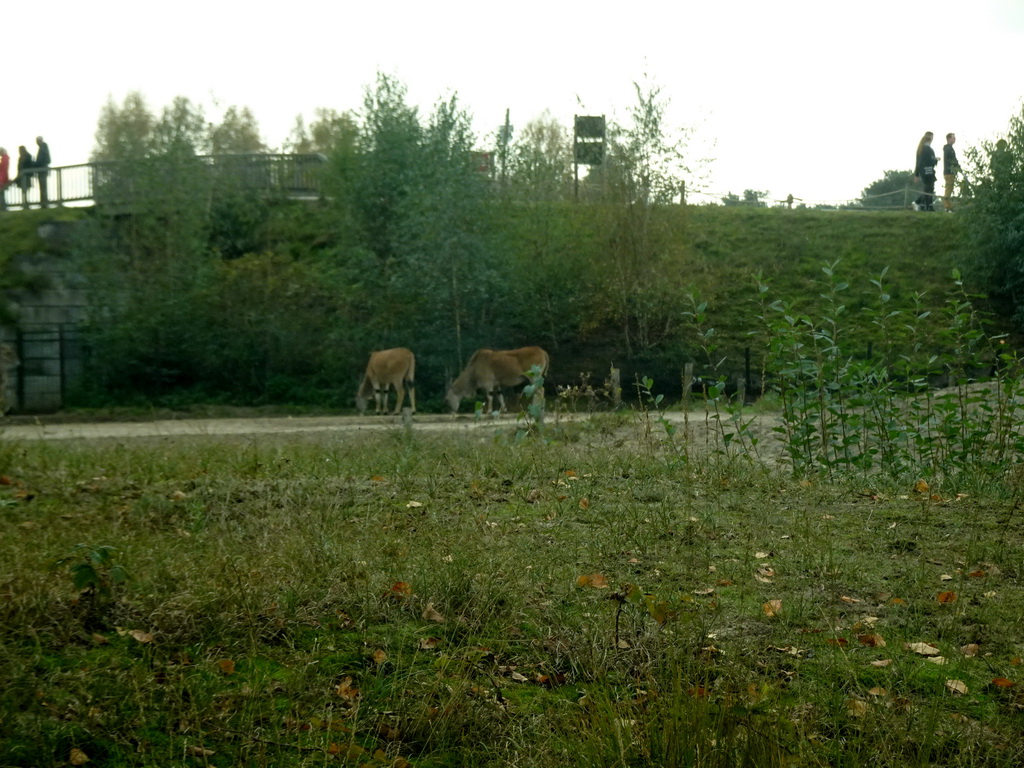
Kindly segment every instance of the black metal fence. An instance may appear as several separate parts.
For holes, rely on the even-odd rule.
[[[10,182],[0,195],[3,208],[15,210],[55,205],[82,204],[128,206],[144,197],[154,197],[177,187],[183,178],[200,182],[204,189],[214,190],[228,188],[279,194],[293,198],[318,198],[322,191],[321,172],[327,159],[321,154],[274,154],[254,153],[186,157],[177,163],[164,158],[147,158],[136,162],[110,161],[33,170]]]
[[[18,357],[18,366],[8,372],[9,389],[6,399],[13,413],[45,413],[60,410],[64,405],[69,387],[81,381],[84,369],[84,346],[81,332],[76,326],[68,324],[29,330],[17,330],[12,343]]]

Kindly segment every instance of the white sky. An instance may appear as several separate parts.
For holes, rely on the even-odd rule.
[[[227,106],[250,107],[269,146],[281,146],[301,112],[309,123],[315,107],[360,110],[363,92],[381,70],[403,81],[425,117],[437,100],[454,92],[473,116],[477,134],[491,134],[510,108],[512,124],[520,127],[546,110],[569,128],[574,114],[604,114],[624,120],[635,101],[634,83],[649,75],[671,101],[668,118],[677,126],[699,124],[697,145],[714,144],[707,189],[719,195],[751,188],[818,202],[853,199],[885,170],[910,168],[922,132],[957,132],[959,150],[1002,133],[1024,98],[1024,0],[858,0],[682,0],[622,3],[521,0],[517,2],[292,0],[288,2],[200,0],[50,0],[23,13],[5,12],[5,80],[0,111],[0,142],[15,159],[19,143],[35,153],[34,136],[44,134],[56,166],[88,162],[100,109],[110,95],[119,104],[130,90],[142,91],[155,114],[179,94],[203,105],[212,120]]]

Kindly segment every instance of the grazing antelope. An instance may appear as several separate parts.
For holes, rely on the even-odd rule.
[[[447,390],[446,400],[453,413],[457,412],[462,398],[474,396],[478,390],[483,390],[486,394],[488,414],[492,412],[494,393],[498,396],[501,412],[505,411],[505,401],[501,391],[502,387],[512,387],[528,380],[527,374],[535,366],[539,367],[542,375],[546,375],[549,363],[549,355],[537,345],[513,350],[498,351],[489,349],[480,349],[475,352],[464,369]]]
[[[364,377],[356,396],[356,404],[360,414],[365,412],[369,395],[372,390],[376,405],[375,413],[379,415],[387,412],[388,393],[391,388],[395,389],[397,396],[394,414],[400,413],[406,392],[408,390],[412,413],[416,412],[415,395],[415,356],[408,348],[392,348],[371,353]]]

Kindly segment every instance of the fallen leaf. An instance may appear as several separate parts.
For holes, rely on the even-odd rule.
[[[705,588],[707,589],[693,590],[693,595],[704,596],[711,595],[715,592],[714,588]]]
[[[535,678],[535,682],[546,687],[553,688],[565,684],[567,678],[565,674],[561,673],[557,673],[550,675],[538,674]]]
[[[418,501],[412,500],[414,501],[409,501],[406,505],[407,508],[418,508],[423,507],[423,503]]]
[[[974,643],[964,645],[960,649],[965,657],[972,658],[977,656],[980,650],[980,645]]]
[[[78,766],[82,765],[89,761],[89,758],[84,751],[78,748],[71,748],[69,756],[69,761],[71,765]]]
[[[390,589],[391,596],[396,597],[405,597],[410,596],[414,593],[411,586],[408,582],[400,581],[393,584]]]
[[[929,484],[924,480],[920,478],[915,484],[913,489],[915,493],[922,494],[926,494],[929,490]]]
[[[843,602],[853,604],[857,604],[863,602],[859,599],[847,596],[841,596],[840,599]]]
[[[432,621],[438,623],[442,623],[445,621],[445,617],[434,608],[432,602],[428,602],[421,615],[424,620]]]
[[[968,576],[972,578],[983,578],[989,574],[984,570],[979,569],[968,573]]]
[[[371,655],[371,658],[374,663],[379,665],[384,663],[388,657],[386,653],[381,649],[375,649]]]
[[[513,681],[522,683],[527,682],[530,680],[527,677],[518,672],[514,672],[509,676]]]
[[[950,581],[954,579],[953,575],[947,574],[943,574],[939,576],[941,582],[942,581]]]
[[[893,659],[884,659],[880,660],[871,661],[870,665],[877,668],[882,668],[890,666],[893,662]]]
[[[930,644],[922,642],[916,643],[908,643],[904,645],[905,648],[918,654],[926,656],[936,656],[941,653],[940,649]]]
[[[937,665],[945,665],[947,662],[947,658],[940,656],[930,656],[925,658],[926,661],[933,663]]]
[[[541,493],[539,489],[531,489],[528,493],[526,497],[527,503],[533,504],[538,502],[541,497]]]
[[[172,500],[179,501],[183,500],[187,498],[187,495],[184,491],[177,490],[172,493],[170,497]]]
[[[216,751],[198,746],[187,746],[186,751],[190,756],[207,757],[214,755]]]
[[[222,659],[216,663],[219,670],[225,675],[233,675],[235,672],[235,662],[230,659]]]
[[[949,679],[945,681],[945,687],[955,695],[965,695],[968,691],[968,687],[963,681],[954,679]]]
[[[874,633],[870,634],[862,634],[857,636],[858,639],[864,646],[881,648],[886,646],[886,643],[884,639],[880,634]]]
[[[91,636],[92,642],[98,645],[102,645],[109,644],[109,639],[105,636],[94,632]]]
[[[379,475],[372,475],[370,479],[373,482],[378,483],[382,483],[386,482],[386,477]]]
[[[601,589],[609,588],[609,583],[606,577],[598,572],[579,576],[576,581],[577,585],[581,587],[591,587]]]
[[[131,630],[127,633],[140,643],[151,643],[154,638],[154,634],[139,630]]]
[[[768,552],[759,551],[755,553],[755,559],[766,559],[772,556],[772,553]]]
[[[774,599],[764,603],[762,606],[762,610],[765,616],[772,617],[778,616],[782,609],[782,603],[781,599]]]
[[[1014,682],[1006,678],[1002,677],[997,677],[992,680],[992,684],[998,687],[1008,688],[1014,686],[1015,684]]]
[[[418,647],[422,650],[434,650],[441,642],[441,638],[437,637],[428,637],[419,639]]]
[[[867,703],[859,699],[854,699],[852,698],[847,700],[847,712],[852,717],[864,717],[867,713],[869,708]]]
[[[826,642],[829,644],[841,647],[848,645],[848,640],[844,637],[840,637],[836,638],[826,638]]]
[[[354,701],[359,695],[359,689],[353,686],[353,678],[350,676],[345,676],[338,684],[335,688],[335,692],[338,696],[347,701]]]
[[[585,510],[589,508],[590,504],[589,499],[584,497],[579,500],[579,509]]]
[[[938,602],[943,604],[955,602],[957,599],[957,594],[952,591],[945,591],[937,595]]]
[[[867,691],[870,695],[878,697],[885,696],[889,693],[886,688],[875,686],[877,687],[873,687]]]

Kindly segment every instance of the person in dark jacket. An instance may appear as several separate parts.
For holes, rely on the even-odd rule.
[[[953,146],[957,138],[953,132],[946,135],[946,143],[943,147],[943,170],[945,186],[943,200],[943,207],[946,212],[952,212],[952,204],[951,200],[953,193],[956,175],[959,170],[959,165],[955,151]]]
[[[33,162],[32,157],[24,145],[20,145],[18,151],[19,151],[16,182],[22,191],[23,203],[27,203],[28,192],[31,187],[31,177]]]
[[[38,149],[33,165],[34,169],[34,173],[38,176],[40,192],[40,202],[42,207],[48,207],[48,193],[47,186],[50,162],[50,152],[47,143],[44,141],[42,136],[36,136],[36,142]]]
[[[928,130],[923,136],[918,146],[914,176],[915,183],[920,178],[923,185],[923,193],[916,199],[915,206],[916,210],[934,211],[933,201],[936,176],[935,170],[936,162],[936,156],[931,144],[934,134]]]

